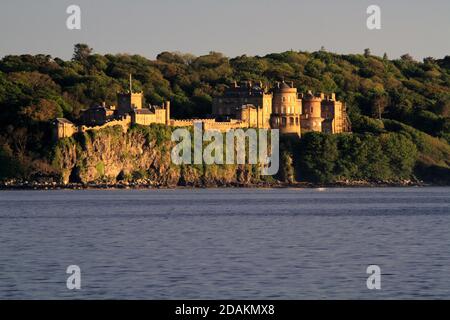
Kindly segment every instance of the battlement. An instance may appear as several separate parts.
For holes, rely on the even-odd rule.
[[[92,130],[97,131],[95,130],[100,130],[104,128],[116,126],[121,126],[124,132],[127,132],[131,124],[131,116],[127,115],[122,118],[123,119],[118,119],[110,121],[102,125],[96,126],[90,126],[82,125],[78,127],[78,132],[84,132]]]
[[[327,94],[323,93],[313,94],[312,90],[304,94],[298,94],[293,82],[277,82],[270,92],[262,82],[243,81],[238,85],[236,81],[226,90],[224,96],[213,98],[213,118],[193,119],[170,119],[170,102],[166,101],[162,106],[150,106],[143,109],[143,92],[133,92],[132,83],[130,75],[130,91],[117,93],[117,106],[107,108],[105,104],[88,109],[83,118],[83,125],[77,126],[65,119],[55,119],[55,137],[60,138],[69,137],[78,132],[85,132],[89,130],[97,130],[107,127],[119,125],[126,131],[132,124],[147,125],[155,123],[176,127],[183,127],[192,126],[199,121],[205,129],[217,130],[225,132],[231,129],[244,128],[274,128],[279,129],[281,133],[295,133],[299,135],[302,127],[308,130],[336,133],[348,131],[350,127],[344,104],[336,99],[336,93]],[[328,125],[327,129],[322,128],[322,123]]]

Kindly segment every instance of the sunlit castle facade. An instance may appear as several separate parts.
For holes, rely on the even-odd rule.
[[[301,101],[298,96],[297,89],[291,85],[283,82],[277,84],[273,90],[272,110],[271,119],[271,128],[275,129],[279,129],[281,134],[295,134],[300,136],[301,132],[301,128],[300,119],[302,111],[301,105]]]
[[[249,127],[279,129],[281,134],[300,136],[302,132],[313,131],[333,134],[351,131],[345,106],[342,102],[337,101],[334,93],[327,95],[322,93],[315,95],[310,91],[305,94],[298,93],[292,82],[288,83],[283,81],[278,83],[271,89],[261,83],[244,82],[239,85],[235,83],[230,87],[226,89],[224,95],[213,99],[213,116],[220,120],[241,119],[244,112],[248,118],[257,119],[249,122]]]
[[[106,127],[120,126],[126,131],[134,124],[147,126],[157,124],[175,127],[181,127],[192,126],[196,123],[202,123],[203,130],[217,130],[221,132],[226,132],[232,129],[258,128],[265,129],[278,129],[282,135],[290,135],[301,136],[302,132],[312,131],[335,134],[350,131],[350,123],[347,116],[345,105],[341,102],[336,100],[335,94],[326,95],[322,93],[315,96],[311,91],[305,94],[299,94],[293,83],[279,82],[272,89],[260,82],[244,82],[240,84],[235,83],[226,89],[223,95],[213,99],[211,116],[203,119],[171,119],[170,112],[170,102],[166,101],[160,106],[143,104],[143,92],[133,92],[131,74],[129,91],[117,93],[117,106],[95,105],[83,111],[77,125],[65,119],[56,119],[54,126],[55,139],[67,138],[79,132],[84,132],[88,130],[99,130]]]

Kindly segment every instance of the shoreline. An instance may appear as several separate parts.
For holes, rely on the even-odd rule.
[[[399,182],[383,181],[372,182],[362,181],[346,182],[324,183],[313,183],[307,182],[285,183],[281,182],[271,183],[256,183],[248,184],[242,183],[195,185],[158,185],[147,183],[132,182],[130,183],[89,183],[85,184],[77,183],[61,184],[63,183],[46,182],[42,183],[38,182],[26,182],[0,182],[0,191],[17,190],[149,190],[172,189],[269,189],[278,189],[289,188],[298,189],[337,188],[382,188],[395,187],[399,188],[414,187],[445,187],[449,185],[445,185],[420,182],[404,181]]]

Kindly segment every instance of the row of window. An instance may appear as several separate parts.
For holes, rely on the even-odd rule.
[[[295,107],[281,107],[281,113],[299,113],[298,111],[296,112]],[[279,113],[280,109],[279,108],[275,108],[275,113]]]
[[[292,101],[293,102],[297,100],[299,100],[295,97],[282,97],[282,102],[287,102],[285,101],[290,102]]]
[[[297,117],[282,117],[281,120],[281,126],[286,126],[286,125],[289,120],[289,125],[299,125],[299,118]],[[275,118],[274,121],[275,121],[275,125],[279,127],[280,125],[280,118]]]
[[[219,109],[218,113],[227,114],[232,114],[236,113],[236,108],[230,107],[226,107],[228,108],[223,108]],[[259,112],[263,111],[261,112],[269,113],[269,111],[268,107],[266,107],[261,110],[259,110]]]

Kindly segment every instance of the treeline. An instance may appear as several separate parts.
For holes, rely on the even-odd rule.
[[[429,181],[440,184],[450,184],[450,171],[448,166],[450,161],[450,147],[445,141],[432,137],[413,128],[396,121],[390,120],[379,121],[363,117],[358,121],[372,124],[371,132],[347,134],[330,135],[319,133],[306,133],[300,141],[286,138],[283,142],[281,179],[289,182],[294,181],[308,181],[320,183],[361,181],[378,183],[383,182],[416,181],[420,180]]]
[[[189,54],[162,52],[154,61],[138,55],[120,54],[97,55],[88,45],[78,44],[75,48],[73,58],[68,61],[46,55],[31,55],[7,56],[0,60],[0,160],[5,164],[7,159],[11,159],[11,170],[0,169],[0,174],[5,171],[28,175],[34,172],[49,173],[53,170],[48,160],[52,150],[50,135],[51,121],[57,117],[65,117],[76,123],[82,109],[103,101],[109,104],[116,104],[116,91],[128,89],[128,74],[133,73],[133,88],[144,91],[146,103],[157,104],[168,98],[172,101],[172,115],[177,118],[201,117],[210,113],[212,96],[221,94],[227,85],[233,81],[251,80],[272,83],[280,80],[293,81],[300,91],[310,90],[337,93],[339,99],[346,102],[354,129],[360,136],[344,138],[336,137],[322,138],[327,141],[336,140],[338,152],[346,144],[355,144],[363,148],[373,143],[376,150],[386,151],[385,142],[396,144],[405,142],[397,135],[391,135],[389,130],[376,118],[400,122],[427,134],[448,146],[450,138],[450,56],[440,59],[427,58],[420,62],[406,55],[394,60],[372,55],[368,49],[363,54],[340,55],[322,50],[314,53],[291,51],[263,56],[241,56],[230,59],[217,52],[198,57]],[[449,159],[422,158],[418,150],[418,161],[445,170],[449,165]],[[340,173],[336,176],[358,178],[353,173]],[[400,173],[393,171],[379,176],[389,177]],[[333,165],[332,172],[339,172],[341,166]],[[356,140],[346,142],[341,139],[361,139],[361,144]],[[380,142],[380,148],[375,146],[375,140]]]

